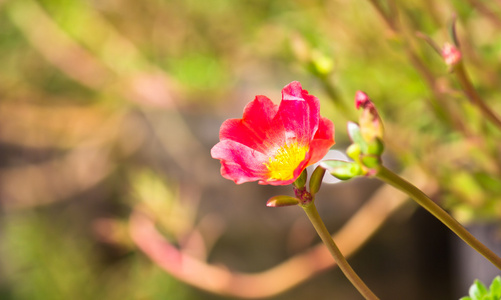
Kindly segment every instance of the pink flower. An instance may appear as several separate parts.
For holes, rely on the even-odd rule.
[[[222,125],[220,131],[220,141],[211,150],[212,157],[221,161],[221,175],[239,184],[246,182],[259,180],[259,184],[284,185],[293,183],[307,166],[314,164],[323,158],[334,143],[334,126],[330,120],[320,116],[320,109],[319,100],[302,88],[299,82],[295,81],[284,87],[282,91],[282,100],[279,106],[275,105],[270,99],[265,96],[259,95],[245,107],[242,119],[228,119]]]

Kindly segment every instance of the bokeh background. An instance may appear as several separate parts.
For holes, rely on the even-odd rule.
[[[209,292],[168,271],[150,256],[156,249],[149,235],[136,235],[142,222],[132,222],[134,215],[153,222],[176,258],[180,252],[223,271],[249,273],[263,272],[320,242],[299,207],[272,209],[264,206],[269,196],[292,193],[291,187],[272,187],[249,183],[238,186],[219,175],[219,162],[210,158],[210,149],[218,140],[219,125],[227,118],[240,118],[244,105],[261,93],[278,103],[282,87],[296,79],[321,101],[322,115],[332,119],[336,127],[336,149],[343,150],[349,145],[345,122],[358,119],[352,102],[356,90],[364,90],[374,100],[386,124],[386,165],[409,178],[419,178],[420,186],[464,223],[472,226],[488,242],[497,243],[501,193],[500,133],[468,101],[442,59],[418,33],[426,34],[440,46],[451,41],[448,28],[455,15],[463,58],[477,90],[494,111],[500,112],[501,2],[484,0],[452,1],[332,0],[299,1],[157,0],[135,1],[115,0],[0,0],[0,299],[111,299],[239,299],[223,292]],[[381,299],[456,299],[466,294],[473,278],[492,279],[482,266],[473,271],[463,268],[462,261],[478,267],[483,259],[466,257],[468,250],[445,227],[409,201],[403,202],[392,212],[370,208],[385,221],[349,258],[355,270]],[[316,202],[331,232],[335,232],[384,187],[374,179],[363,178],[323,187]],[[331,268],[280,294],[270,295],[267,299],[362,299],[337,268]],[[377,227],[369,217],[353,238]],[[206,275],[193,268],[195,279]],[[159,255],[170,261],[168,251]],[[272,284],[287,278],[272,278]]]

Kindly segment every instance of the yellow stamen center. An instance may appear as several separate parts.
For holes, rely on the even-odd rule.
[[[289,145],[286,144],[278,149],[274,157],[270,157],[269,163],[264,163],[269,171],[268,175],[270,179],[279,180],[288,180],[292,179],[294,175],[294,171],[298,166],[305,158],[308,147],[306,146],[301,146],[296,142]]]

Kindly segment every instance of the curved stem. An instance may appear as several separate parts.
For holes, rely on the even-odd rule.
[[[340,268],[345,275],[360,293],[362,295],[369,300],[377,300],[379,299],[366,285],[355,272],[351,267],[339,249],[336,245],[322,220],[315,206],[313,201],[305,205],[301,205],[318,234]]]
[[[501,269],[501,258],[479,241],[470,233],[456,220],[438,205],[434,202],[420,190],[410,183],[383,166],[380,166],[380,168],[375,176],[381,180],[395,187],[410,196],[414,200],[438,219],[464,241],[498,268]]]
[[[470,79],[462,62],[459,62],[454,68],[454,72],[464,92],[468,98],[473,104],[477,106],[483,115],[496,126],[501,130],[501,120],[497,114],[493,112],[489,106],[484,102],[475,89]]]

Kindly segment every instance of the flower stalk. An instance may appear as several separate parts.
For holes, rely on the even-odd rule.
[[[420,190],[410,183],[388,169],[383,165],[381,157],[384,149],[382,123],[374,104],[364,92],[357,92],[355,99],[355,104],[357,108],[363,108],[362,113],[359,119],[360,125],[352,122],[348,124],[348,132],[353,143],[347,150],[347,155],[355,161],[350,162],[334,160],[324,160],[321,164],[330,174],[342,180],[347,180],[355,177],[362,176],[375,177],[391,185],[405,193],[433,215],[476,251],[481,254],[497,267],[501,270],[501,258],[479,241],[470,233],[456,220]],[[460,61],[456,61],[452,67],[462,66]],[[473,87],[468,81],[470,90],[474,91]]]
[[[498,268],[501,269],[501,258],[479,241],[470,233],[456,220],[419,189],[407,181],[391,171],[382,165],[378,169],[378,171],[375,175],[375,177],[391,185],[405,193],[438,219],[464,241]]]
[[[300,205],[304,210],[319,236],[344,274],[366,300],[375,300],[379,299],[368,287],[355,272],[341,252],[335,243],[322,220],[313,201],[311,201],[306,204],[302,204]]]

